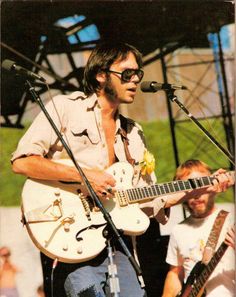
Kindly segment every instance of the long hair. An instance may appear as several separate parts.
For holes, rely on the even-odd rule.
[[[140,52],[134,47],[126,43],[116,43],[104,42],[98,45],[92,52],[89,58],[84,71],[84,78],[83,80],[84,92],[87,96],[91,95],[96,92],[100,89],[100,85],[96,78],[96,76],[100,71],[104,70],[109,69],[112,64],[117,60],[120,59],[121,61],[125,60],[127,56],[130,52],[134,54],[136,61],[140,69],[142,66],[142,56]]]

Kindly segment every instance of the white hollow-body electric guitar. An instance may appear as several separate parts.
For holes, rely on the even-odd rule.
[[[22,209],[23,221],[32,240],[37,247],[45,254],[53,259],[57,258],[59,261],[67,263],[77,263],[86,261],[95,257],[106,247],[106,240],[103,235],[103,231],[106,226],[106,222],[101,212],[91,199],[85,195],[86,190],[81,192],[81,186],[75,183],[66,183],[54,181],[48,181],[32,179],[27,179],[24,185],[22,193]],[[183,181],[177,181],[136,188],[132,188],[133,172],[133,168],[129,163],[123,162],[119,162],[114,164],[105,171],[113,175],[116,181],[116,191],[113,198],[102,203],[109,213],[116,227],[128,235],[141,235],[146,231],[149,225],[149,219],[139,206],[140,202],[148,201],[160,196],[180,191],[203,187],[211,185],[213,177],[204,177]],[[65,160],[60,162],[68,164],[72,161]]]

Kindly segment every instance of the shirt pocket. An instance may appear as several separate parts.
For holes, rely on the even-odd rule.
[[[71,131],[73,142],[77,143],[80,147],[87,147],[92,145],[96,145],[100,142],[100,138],[98,134],[86,128],[82,128],[72,128]]]

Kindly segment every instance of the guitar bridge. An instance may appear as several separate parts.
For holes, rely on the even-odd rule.
[[[90,207],[89,202],[86,197],[85,197],[83,193],[81,193],[80,196],[81,202],[83,206],[85,213],[86,216],[89,221],[91,221],[90,212]]]

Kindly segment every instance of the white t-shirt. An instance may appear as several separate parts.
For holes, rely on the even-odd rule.
[[[167,263],[174,266],[183,266],[185,273],[185,282],[192,269],[197,262],[202,260],[203,251],[216,217],[220,210],[218,209],[206,218],[194,218],[190,216],[182,222],[176,225],[173,229],[170,237],[166,260]],[[230,297],[235,296],[235,257],[233,248],[228,247],[222,258],[219,262],[208,280],[206,287],[207,297]],[[217,250],[221,243],[224,241],[225,235],[229,227],[233,225],[233,215],[228,214],[220,234],[216,249]]]

